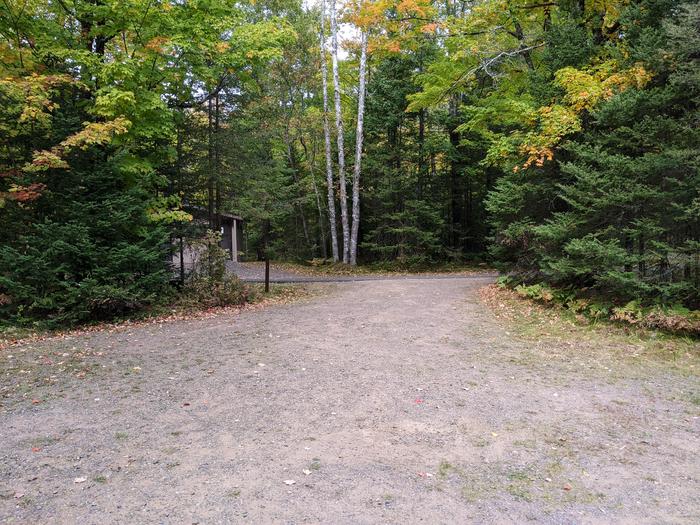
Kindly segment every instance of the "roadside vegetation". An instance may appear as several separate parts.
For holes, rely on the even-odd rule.
[[[299,0],[153,2],[149,0],[7,0],[0,14],[0,324],[67,326],[128,316],[178,302],[207,307],[246,302],[247,289],[207,255],[208,268],[197,270],[186,283],[176,283],[171,254],[182,242],[212,244],[214,237],[194,230],[223,231],[222,216],[242,216],[242,237],[234,243],[245,260],[313,261],[307,271],[327,274],[468,271],[490,265],[504,273],[523,296],[562,303],[577,313],[685,333],[697,332],[700,287],[700,6],[683,0],[634,0],[534,2],[528,0],[303,2]]]
[[[700,375],[700,343],[696,333],[651,327],[639,322],[632,323],[625,319],[611,319],[601,316],[593,316],[581,310],[574,310],[552,300],[535,299],[527,293],[499,284],[494,284],[480,289],[481,300],[504,324],[505,329],[540,347],[547,348],[563,357],[568,353],[570,358],[575,359],[581,351],[592,359],[600,358],[607,362],[618,360],[644,361],[648,364],[663,362],[672,365],[684,374]]]
[[[466,275],[480,273],[492,273],[497,271],[487,263],[477,260],[470,262],[416,262],[396,260],[388,261],[381,261],[354,266],[350,266],[327,259],[313,259],[308,261],[296,262],[276,263],[276,266],[290,271],[308,275],[332,276],[372,275],[443,274]]]

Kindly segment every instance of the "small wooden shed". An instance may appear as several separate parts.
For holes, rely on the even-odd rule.
[[[220,225],[221,240],[219,245],[227,251],[231,261],[238,262],[243,251],[243,218],[232,213],[222,212],[215,216],[213,222]],[[178,236],[172,239],[174,247],[171,262],[174,273],[182,277],[193,270],[199,257],[198,248],[189,234],[183,237]],[[203,208],[190,206],[183,208],[193,216],[193,224],[196,230],[203,232],[209,227],[209,220],[207,211]],[[195,233],[195,238],[200,235]]]
[[[229,252],[231,261],[238,262],[240,253],[243,251],[243,220],[240,216],[228,213],[220,213],[218,222],[222,225],[220,232],[222,237],[221,242],[221,246]]]

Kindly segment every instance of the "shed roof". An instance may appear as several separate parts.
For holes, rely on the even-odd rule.
[[[184,210],[193,214],[194,215],[201,217],[208,215],[208,210],[205,208],[200,206],[184,205],[183,208]],[[219,217],[235,220],[240,222],[244,222],[244,220],[241,216],[227,212],[219,212]]]

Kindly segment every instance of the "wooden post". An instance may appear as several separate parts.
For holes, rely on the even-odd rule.
[[[238,220],[233,218],[231,229],[231,257],[233,262],[238,262],[238,255],[237,234],[237,226]]]
[[[181,233],[179,240],[179,248],[180,270],[180,281],[181,285],[184,285],[185,279],[184,256],[184,246],[183,237]]]
[[[265,268],[265,293],[269,293],[270,287],[270,280],[269,273],[270,269],[269,252],[269,242],[270,224],[270,220],[266,219],[264,227],[264,246]]]

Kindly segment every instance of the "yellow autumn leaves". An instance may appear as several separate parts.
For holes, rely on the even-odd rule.
[[[643,88],[651,79],[652,75],[639,64],[627,69],[618,70],[618,64],[613,59],[590,68],[580,69],[569,67],[563,68],[555,73],[555,83],[565,91],[562,102],[539,108],[536,113],[535,128],[527,134],[518,151],[526,157],[524,164],[514,166],[514,172],[533,166],[541,167],[546,162],[554,159],[554,149],[565,137],[581,130],[580,114],[585,111],[590,111],[598,104],[630,88]]]

